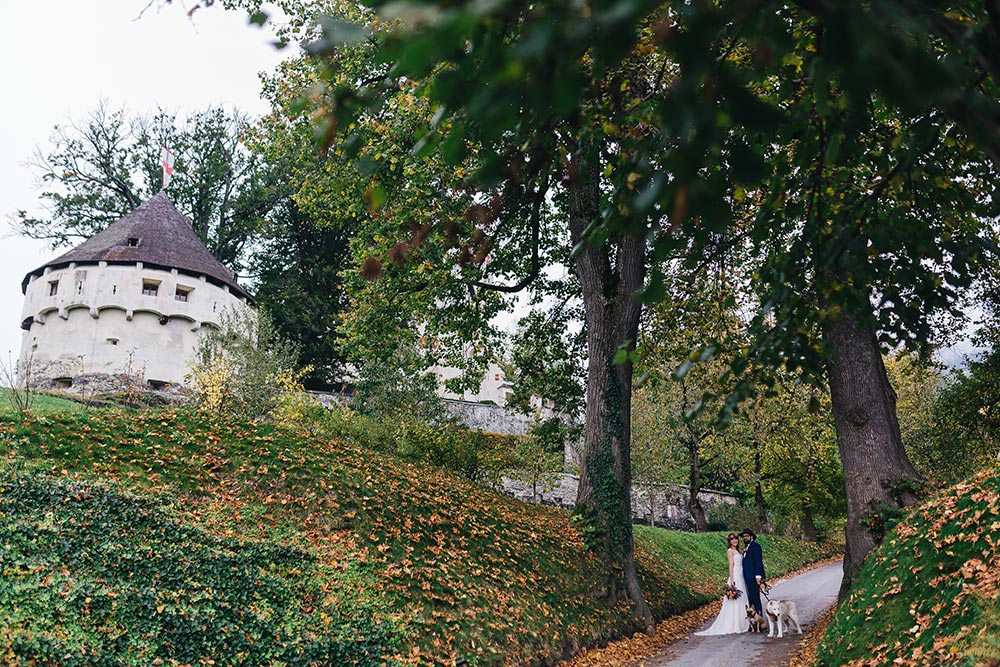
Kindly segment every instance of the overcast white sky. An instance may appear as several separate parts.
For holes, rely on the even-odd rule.
[[[272,70],[290,51],[276,51],[270,33],[248,24],[246,15],[224,11],[219,3],[186,16],[197,0],[178,1],[158,11],[154,6],[138,17],[150,0],[25,0],[21,2],[5,2],[0,30],[0,89],[5,102],[0,108],[0,360],[6,363],[8,349],[16,361],[20,349],[22,296],[19,285],[25,274],[65,250],[53,251],[44,243],[10,235],[8,216],[18,209],[40,211],[33,173],[25,166],[36,146],[45,147],[54,125],[83,118],[103,99],[113,108],[123,107],[141,114],[162,107],[183,113],[221,104],[256,116],[268,111],[260,97],[258,72]]]

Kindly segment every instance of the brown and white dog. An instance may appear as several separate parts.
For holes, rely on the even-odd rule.
[[[800,625],[796,606],[793,600],[782,600],[770,599],[766,605],[765,610],[768,622],[768,637],[774,637],[774,626],[777,625],[777,635],[779,638],[783,637],[783,625],[789,621],[794,622],[797,629],[798,634],[802,635],[802,630]]]
[[[754,607],[748,605],[746,608],[746,614],[749,624],[749,628],[751,632],[763,632],[767,625],[765,618],[760,614],[757,613]]]

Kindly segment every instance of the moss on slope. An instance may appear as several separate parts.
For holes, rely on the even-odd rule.
[[[817,663],[824,666],[875,667],[885,665],[1000,665],[1000,510],[1000,472],[987,469],[966,482],[953,487],[915,509],[867,559],[848,599],[842,604],[817,651]]]

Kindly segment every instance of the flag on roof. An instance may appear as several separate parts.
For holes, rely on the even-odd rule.
[[[165,190],[168,186],[173,174],[174,168],[175,155],[169,149],[162,145],[161,146],[161,159],[163,170],[163,174],[162,189]]]

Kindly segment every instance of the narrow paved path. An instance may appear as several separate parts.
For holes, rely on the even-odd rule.
[[[766,637],[766,632],[704,637],[691,637],[670,645],[660,654],[641,661],[645,667],[769,667],[782,664],[794,651],[798,644],[799,634],[789,634],[787,629],[782,639]],[[804,633],[807,627],[835,603],[842,577],[842,562],[838,561],[777,583],[772,587],[771,598],[795,600]]]

